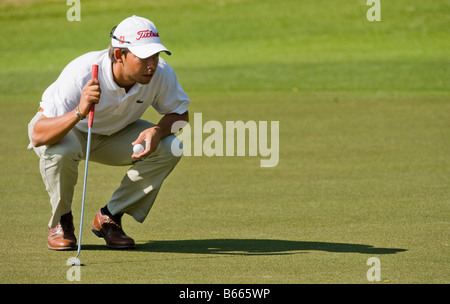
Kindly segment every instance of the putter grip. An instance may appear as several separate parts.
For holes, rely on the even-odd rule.
[[[92,103],[90,108],[89,115],[88,127],[92,127],[93,123],[95,107],[95,105],[96,104]],[[98,65],[94,64],[93,66],[92,64],[92,79],[98,79]]]

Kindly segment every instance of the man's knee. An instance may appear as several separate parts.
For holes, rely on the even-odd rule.
[[[77,141],[69,140],[69,138],[64,138],[62,141],[54,145],[46,146],[44,154],[44,157],[53,159],[58,162],[79,162],[83,156],[80,144]]]
[[[160,155],[164,155],[167,157],[173,158],[179,160],[182,154],[182,142],[174,135],[170,135],[161,140],[156,151],[154,152]]]
[[[158,147],[158,150],[160,150],[160,153],[167,154],[169,154],[174,157],[180,157],[183,151],[183,143],[174,135],[170,135],[161,140]]]

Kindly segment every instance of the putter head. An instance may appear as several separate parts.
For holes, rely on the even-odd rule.
[[[68,259],[66,265],[71,266],[82,266],[80,259],[75,257],[72,257]]]

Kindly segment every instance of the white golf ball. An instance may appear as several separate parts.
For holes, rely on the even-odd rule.
[[[144,151],[145,150],[143,146],[141,144],[137,144],[133,146],[133,152],[137,154],[138,154]]]

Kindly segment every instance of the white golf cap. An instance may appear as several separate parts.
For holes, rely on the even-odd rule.
[[[161,44],[160,38],[157,30],[154,24],[150,20],[133,15],[133,16],[125,19],[120,24],[113,28],[110,34],[111,38],[111,45],[114,47],[127,48],[135,55],[140,58],[147,58],[159,52],[166,52],[169,56],[171,53],[166,47]]]

